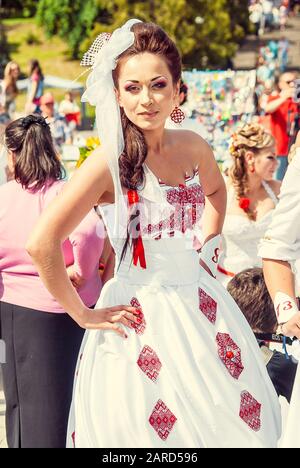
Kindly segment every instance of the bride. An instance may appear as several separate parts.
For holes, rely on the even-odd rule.
[[[228,185],[228,204],[222,234],[222,248],[218,265],[217,278],[226,286],[229,281],[236,274],[245,269],[262,266],[262,261],[258,257],[258,245],[260,240],[264,235],[267,228],[270,223],[273,210],[277,204],[280,187],[280,182],[273,180],[273,176],[277,167],[277,162],[275,154],[275,144],[273,138],[261,125],[254,123],[243,125],[232,137],[231,154],[233,161],[230,173],[230,181]]]
[[[280,433],[279,401],[261,359],[254,335],[233,300],[212,275],[225,212],[226,194],[223,180],[210,148],[202,138],[190,131],[165,130],[165,122],[169,114],[176,122],[182,118],[178,105],[181,62],[176,46],[161,28],[153,24],[130,20],[110,37],[101,35],[85,57],[85,63],[93,64],[84,98],[96,107],[97,127],[102,144],[100,151],[89,157],[41,219],[30,238],[27,247],[46,286],[80,326],[87,329],[78,361],[68,433],[68,446],[83,447],[275,447]],[[115,276],[104,287],[95,310],[85,308],[68,279],[61,257],[61,242],[95,204],[99,204],[116,257]],[[192,243],[202,219],[204,243],[201,254],[202,267]]]

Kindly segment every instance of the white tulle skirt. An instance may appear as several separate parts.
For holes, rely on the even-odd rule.
[[[199,266],[196,252],[185,253],[185,260],[179,272],[174,269],[171,258],[165,258],[162,254],[156,259],[159,266],[156,270],[151,268],[144,271],[135,267],[128,269],[123,265],[114,279],[110,280],[103,289],[97,308],[121,304],[131,304],[141,309],[144,317],[142,324],[128,331],[129,338],[125,340],[112,331],[86,331],[77,367],[68,433],[68,447],[128,448],[133,447],[155,448],[250,447],[276,447],[281,428],[278,398],[266,371],[254,335],[235,303],[225,289]]]

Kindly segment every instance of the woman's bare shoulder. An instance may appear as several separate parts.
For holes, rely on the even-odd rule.
[[[208,156],[212,156],[212,150],[209,144],[198,134],[190,130],[170,130],[175,133],[173,133],[173,142],[179,150],[193,161],[195,166],[199,165],[200,162]]]
[[[277,197],[279,195],[282,183],[280,182],[282,181],[274,180],[270,180],[272,181],[268,181],[268,183],[271,188]]]
[[[179,142],[186,145],[192,146],[205,145],[209,146],[203,138],[197,133],[191,130],[183,129],[177,130],[172,130],[174,129],[167,131],[172,132],[173,137]]]

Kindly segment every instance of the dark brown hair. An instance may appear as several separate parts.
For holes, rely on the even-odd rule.
[[[120,65],[120,61],[125,58],[147,52],[161,57],[165,60],[173,80],[173,84],[178,83],[181,77],[181,57],[174,43],[160,27],[152,23],[137,23],[132,28],[135,37],[133,45],[118,57],[119,64],[113,72],[113,78],[116,89],[118,87],[118,77]],[[148,149],[142,130],[129,120],[121,108],[121,118],[125,145],[124,150],[119,159],[120,176],[121,184],[126,188],[135,190],[144,183],[144,176],[143,165],[147,155]],[[131,223],[139,216],[138,212],[130,213],[127,236],[121,257],[121,261],[125,256],[130,237]],[[132,238],[133,246],[136,239]]]
[[[277,326],[277,321],[273,303],[265,283],[262,268],[252,268],[244,270],[236,275],[227,285],[227,289],[241,310],[241,311],[247,320],[254,333],[275,333]]]
[[[65,173],[54,147],[49,125],[43,117],[38,115],[29,115],[29,116],[15,120],[8,125],[5,130],[5,144],[8,150],[12,151],[16,158],[14,170],[14,176],[16,181],[21,184],[24,189],[40,190],[46,183],[65,178]]]
[[[180,88],[179,93],[182,94],[183,92],[184,96],[184,98],[181,103],[180,101],[180,106],[184,105],[187,101],[188,97],[188,87],[186,83],[182,80],[181,80],[180,84]]]
[[[44,78],[41,67],[39,61],[35,59],[31,59],[29,63],[29,67],[30,73],[29,71],[30,77],[35,70],[39,76],[39,77],[42,81]]]

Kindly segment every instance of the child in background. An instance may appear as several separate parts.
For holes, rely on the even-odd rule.
[[[61,102],[58,110],[59,114],[63,115],[68,123],[71,129],[73,130],[78,126],[79,126],[81,122],[81,118],[80,109],[76,102],[74,100],[73,92],[69,91],[65,94],[65,98]]]
[[[276,334],[277,321],[272,300],[266,287],[261,267],[244,270],[236,275],[227,285],[227,289],[241,310],[255,334],[265,334],[276,335],[271,337],[276,341],[276,336],[280,342],[282,338]],[[290,403],[297,367],[297,361],[291,356],[287,356],[281,352],[269,350],[268,343],[258,338],[258,342],[269,374],[278,396],[284,396]]]

